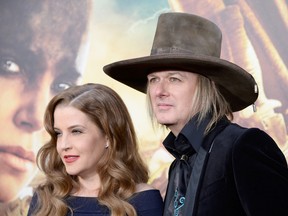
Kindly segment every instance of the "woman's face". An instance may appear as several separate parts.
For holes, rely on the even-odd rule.
[[[78,176],[78,178],[83,179],[89,179],[93,178],[98,177],[98,173],[97,169],[99,161],[107,154],[108,140],[105,134],[100,130],[98,126],[88,118],[86,114],[73,107],[69,106],[58,105],[55,110],[54,115],[54,129],[57,135],[57,151],[61,158],[66,168],[67,173],[70,175]]]
[[[0,139],[0,202],[7,202],[15,198],[21,189],[29,183],[36,173],[35,156],[39,145],[43,144],[42,122],[45,107],[53,95],[73,84],[75,84],[80,75],[76,70],[75,65],[76,53],[73,51],[77,45],[76,41],[69,50],[69,44],[65,44],[65,39],[51,32],[49,33],[37,32],[40,28],[32,23],[30,26],[26,26],[26,32],[22,32],[15,34],[17,26],[11,26],[5,27],[5,35],[0,34],[0,84],[1,88],[0,97],[0,126],[1,130]],[[35,22],[38,26],[40,22]]]

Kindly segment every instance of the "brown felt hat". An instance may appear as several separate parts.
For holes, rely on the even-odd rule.
[[[257,85],[252,75],[239,66],[235,64],[220,58],[222,34],[220,29],[212,22],[202,17],[190,14],[174,12],[160,14],[158,21],[157,27],[150,56],[130,59],[116,62],[106,65],[103,69],[106,74],[115,79],[141,92],[146,93],[147,75],[152,72],[170,70],[176,70],[192,72],[202,75],[214,81],[222,94],[230,104],[232,111],[237,111],[241,110],[255,102],[258,96]]]

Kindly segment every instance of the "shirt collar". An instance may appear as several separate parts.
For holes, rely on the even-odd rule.
[[[197,120],[198,116],[199,115],[195,115],[184,127],[180,132],[178,136],[176,137],[171,131],[168,135],[163,142],[163,144],[169,152],[173,154],[172,152],[175,151],[174,144],[175,140],[180,136],[184,136],[192,146],[195,151],[198,152],[204,138],[204,132],[210,120],[210,116],[203,119],[203,121],[199,123]]]

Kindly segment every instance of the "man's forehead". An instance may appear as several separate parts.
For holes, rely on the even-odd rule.
[[[176,70],[170,69],[172,70],[162,70],[154,71],[148,74],[147,76],[159,75],[168,76],[175,75],[179,75],[183,76],[187,74],[189,75],[191,72],[192,74],[192,72],[181,70]]]

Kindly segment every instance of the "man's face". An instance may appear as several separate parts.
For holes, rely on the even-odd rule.
[[[14,198],[23,186],[27,184],[36,172],[35,156],[40,144],[42,144],[42,126],[45,108],[52,96],[61,91],[76,83],[79,78],[80,74],[76,69],[75,62],[81,39],[80,33],[76,34],[74,38],[70,36],[68,40],[65,36],[65,22],[62,30],[50,28],[44,22],[49,17],[43,17],[41,13],[32,15],[30,19],[18,25],[13,20],[5,25],[5,32],[0,32],[0,84],[1,88],[0,97],[0,126],[1,130],[0,139],[0,202],[6,202]],[[0,26],[4,24],[1,21]]]
[[[193,73],[181,71],[162,71],[152,73],[147,76],[148,80],[148,95],[150,99],[153,112],[159,124],[165,125],[177,136],[187,122],[191,117],[193,115],[192,110],[194,94],[195,94],[197,86],[198,75]]]

